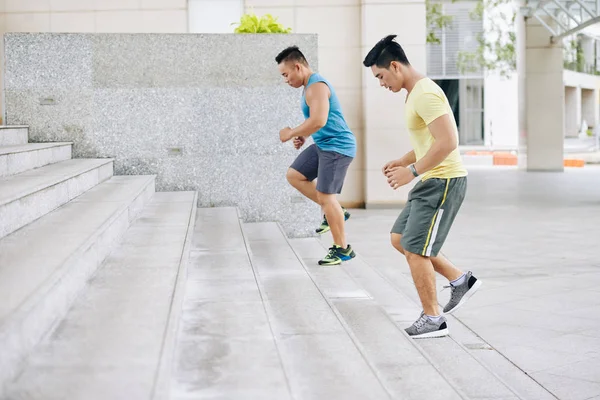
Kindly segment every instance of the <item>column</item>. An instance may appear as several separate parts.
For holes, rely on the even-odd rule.
[[[395,190],[391,189],[381,171],[384,164],[388,161],[399,158],[412,149],[409,140],[404,118],[404,110],[405,92],[401,94],[394,94],[380,87],[378,81],[372,74],[370,68],[363,68],[363,94],[364,104],[363,109],[365,129],[364,141],[365,147],[365,168],[366,208],[387,208],[405,204],[412,185]],[[389,34],[398,34],[397,40],[404,49],[410,62],[417,70],[426,73],[426,15],[425,2],[421,0],[411,1],[398,1],[362,0],[362,50],[363,58],[377,41]]]
[[[357,140],[357,155],[349,167],[342,192],[338,199],[343,206],[351,208],[364,206],[364,158],[362,100],[361,96],[362,80],[362,64],[360,41],[361,9],[359,0],[295,0],[297,33],[317,33],[319,42],[318,54],[319,58],[318,72],[331,82],[339,98],[346,121]]]
[[[526,67],[526,55],[527,51],[526,40],[526,18],[521,12],[527,5],[527,0],[517,0],[517,14],[515,20],[515,27],[516,39],[515,50],[516,54],[517,90],[518,124],[518,164],[520,169],[527,169],[527,99],[526,80],[527,74]]]
[[[563,80],[563,53],[562,42],[551,44],[549,31],[534,18],[528,18],[526,22],[525,39],[525,75],[520,82],[524,81],[526,118],[526,167],[528,171],[563,171],[565,119],[564,113],[565,95]]]
[[[584,72],[588,73],[593,72],[595,61],[595,40],[586,36],[582,36],[581,41],[581,45],[583,53],[585,68],[586,68]]]
[[[579,133],[579,129],[581,124],[580,102],[581,95],[581,91],[579,87],[569,86],[564,86],[565,98],[565,137],[577,137]]]
[[[587,123],[589,128],[593,129],[597,128],[599,116],[598,91],[597,89],[589,89],[581,89],[581,121],[585,120]]]

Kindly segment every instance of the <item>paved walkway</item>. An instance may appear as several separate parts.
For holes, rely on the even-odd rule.
[[[588,166],[582,169],[567,170],[563,173],[524,173],[512,168],[471,168],[468,196],[443,251],[460,268],[473,270],[484,283],[479,293],[463,308],[457,312],[450,325],[451,331],[461,324],[497,352],[527,374],[555,398],[576,400],[600,399],[600,169]],[[352,218],[347,225],[349,240],[364,261],[398,284],[417,303],[417,298],[406,263],[389,244],[388,231],[399,211],[392,210],[378,211],[354,210]],[[445,304],[450,291],[440,293],[440,303]],[[326,246],[331,238],[323,237],[322,242]],[[439,288],[445,283],[440,279]],[[518,383],[506,382],[509,386]]]

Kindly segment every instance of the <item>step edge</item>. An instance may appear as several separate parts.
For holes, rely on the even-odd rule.
[[[97,159],[100,160],[108,160],[106,161],[98,161],[98,165],[91,165],[84,168],[83,167],[76,172],[67,176],[59,176],[61,177],[53,176],[49,177],[48,181],[42,184],[39,184],[13,195],[5,200],[0,200],[0,207],[1,207],[24,198],[35,194],[39,192],[80,176],[84,174],[112,163],[114,164],[114,159]],[[59,164],[58,162],[53,164],[49,164],[43,167],[37,168],[39,170],[49,166]],[[20,174],[10,175],[8,177],[18,177]],[[70,160],[61,161],[61,162],[70,161]],[[30,170],[26,172],[32,171]]]
[[[0,146],[0,156],[5,156],[13,154],[18,154],[50,149],[58,147],[63,147],[72,146],[74,142],[53,142],[51,143],[31,143],[16,145]],[[28,146],[33,148],[27,148]]]
[[[194,191],[194,196],[192,202],[192,209],[190,213],[184,246],[178,270],[176,282],[173,291],[173,295],[169,313],[169,318],[165,328],[164,337],[158,366],[156,372],[151,398],[153,400],[168,400],[170,396],[170,385],[173,369],[179,329],[185,296],[185,292],[187,280],[188,265],[192,247],[192,241],[194,234],[197,211],[198,191]]]

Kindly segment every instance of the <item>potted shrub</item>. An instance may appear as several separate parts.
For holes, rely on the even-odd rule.
[[[233,32],[238,33],[291,33],[291,28],[285,28],[281,23],[277,22],[278,18],[274,17],[270,14],[266,14],[260,18],[253,13],[249,13],[242,16],[239,23],[234,23],[231,25],[238,25]]]

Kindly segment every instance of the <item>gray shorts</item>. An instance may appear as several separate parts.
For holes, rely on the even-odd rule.
[[[317,178],[317,191],[326,194],[340,194],[342,190],[345,177],[349,166],[353,158],[334,152],[320,150],[316,144],[312,144],[299,155],[290,167],[305,176],[307,180],[312,181]]]
[[[410,193],[407,204],[398,217],[391,232],[402,235],[401,244],[404,249],[412,253],[430,257],[437,256],[446,238],[465,197],[467,185],[467,177],[445,179],[433,178],[417,183]]]

